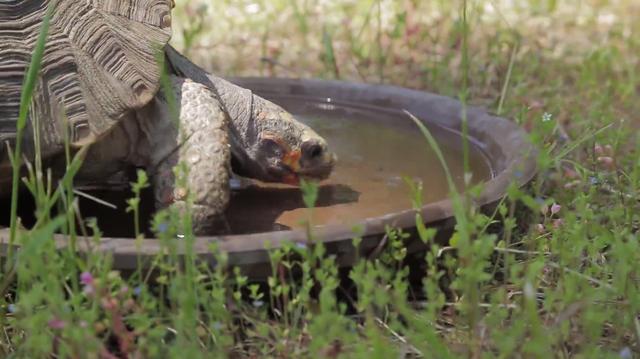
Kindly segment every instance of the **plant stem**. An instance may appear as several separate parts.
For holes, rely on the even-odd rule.
[[[16,143],[12,160],[12,187],[11,198],[10,221],[10,232],[9,245],[7,257],[7,265],[11,266],[12,255],[17,233],[17,212],[19,192],[19,183],[21,163],[23,134],[25,128],[33,94],[38,76],[45,47],[50,21],[56,3],[54,0],[49,6],[45,17],[43,20],[40,32],[24,82],[21,96],[18,119],[16,127]]]

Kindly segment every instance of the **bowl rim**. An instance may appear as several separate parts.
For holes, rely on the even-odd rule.
[[[332,80],[252,77],[236,77],[229,80],[260,95],[291,96],[312,99],[327,99],[336,104],[399,111],[405,110],[413,114],[424,123],[461,133],[464,106],[459,101],[452,98],[427,92],[389,85],[378,85]],[[481,107],[467,106],[466,113],[470,140],[476,143],[488,155],[494,175],[492,179],[485,182],[479,196],[474,199],[474,204],[480,207],[495,203],[505,196],[508,186],[513,183],[521,187],[530,182],[536,174],[536,148],[528,141],[525,131],[512,121],[494,115]],[[215,243],[218,249],[228,254],[228,264],[238,266],[262,263],[269,260],[267,251],[291,242],[307,244],[309,240],[306,229],[292,229],[284,231],[196,237],[193,243],[193,253],[203,260],[214,261],[210,246]],[[339,223],[313,227],[314,240],[327,244],[349,241],[356,236],[375,242],[381,238],[387,225],[403,228],[415,227],[417,211],[411,208],[401,211],[364,219],[353,227]],[[151,259],[163,250],[160,241],[152,238],[137,240],[126,238],[104,237],[97,243],[87,240],[77,240],[77,249],[82,252],[86,251],[110,253],[114,256],[114,268],[119,269],[136,269],[139,258]],[[426,204],[419,211],[426,225],[434,225],[453,216],[452,202],[449,198]],[[9,240],[9,229],[0,227],[0,256],[8,252]],[[67,238],[63,235],[54,235],[56,246],[61,249],[67,246]],[[184,241],[179,241],[177,251],[181,254],[185,254]]]

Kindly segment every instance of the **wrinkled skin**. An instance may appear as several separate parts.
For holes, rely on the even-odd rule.
[[[261,180],[267,182],[279,182],[288,184],[297,185],[300,178],[323,180],[327,178],[331,172],[336,159],[335,155],[329,151],[326,141],[315,133],[311,128],[297,121],[294,117],[279,106],[260,98],[256,96],[254,105],[253,118],[254,131],[245,131],[239,136],[242,144],[238,150],[232,146],[233,160],[233,171],[240,175]]]
[[[177,76],[181,76],[202,84],[213,90],[218,96],[230,120],[230,136],[233,170],[240,175],[268,182],[276,182],[297,185],[300,178],[323,179],[327,178],[331,172],[336,161],[336,156],[328,150],[326,141],[313,130],[295,119],[292,115],[277,105],[253,94],[248,90],[232,84],[225,80],[205,72],[176,51],[169,45],[166,50],[167,60],[170,67]]]

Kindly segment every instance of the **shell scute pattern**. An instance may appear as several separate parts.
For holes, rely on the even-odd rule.
[[[47,123],[41,128],[61,128],[48,123],[68,121],[74,143],[91,142],[109,130],[122,119],[125,112],[145,106],[153,97],[159,88],[160,65],[157,61],[158,51],[162,50],[170,38],[170,30],[166,17],[170,15],[172,0],[59,0],[55,2],[47,0],[34,1],[10,0],[0,3],[0,139],[10,139],[15,136],[15,125],[18,115],[21,89],[25,72],[31,59],[31,55],[39,34],[43,18],[48,6],[55,4],[41,69],[41,80],[33,99],[34,104],[40,113],[32,113],[31,118],[36,117]],[[42,148],[45,156],[50,155],[60,149],[64,137],[61,133],[55,132],[43,139]]]

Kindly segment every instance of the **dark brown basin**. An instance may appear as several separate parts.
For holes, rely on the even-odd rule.
[[[333,81],[251,78],[238,78],[233,81],[281,105],[295,113],[308,108],[325,113],[328,118],[345,112],[359,113],[364,128],[367,122],[379,122],[389,131],[400,131],[406,138],[418,136],[418,129],[402,111],[407,110],[423,121],[438,138],[450,138],[446,142],[460,143],[462,105],[454,99],[423,92],[390,86],[379,86]],[[292,216],[302,210],[297,190],[273,188],[253,188],[233,196],[229,215],[233,232],[241,234],[197,238],[194,250],[202,260],[214,261],[208,249],[211,242],[218,242],[219,248],[228,253],[229,264],[243,267],[250,276],[261,277],[268,273],[269,258],[265,246],[276,248],[288,241],[303,243],[307,241],[306,230],[292,226],[273,227],[278,220],[293,222],[284,213]],[[532,146],[527,142],[525,132],[511,121],[488,114],[485,110],[471,107],[467,111],[474,174],[479,173],[475,180],[484,182],[483,191],[476,201],[477,205],[485,207],[499,201],[512,181],[523,186],[534,177],[535,162]],[[315,239],[326,244],[328,253],[335,254],[340,265],[348,265],[353,262],[355,252],[351,240],[354,235],[353,228],[358,227],[363,237],[359,253],[366,253],[376,248],[384,234],[386,225],[403,228],[411,232],[415,224],[415,211],[411,209],[409,197],[406,202],[395,202],[389,207],[380,206],[380,212],[364,211],[365,217],[350,217],[348,203],[368,200],[359,190],[338,182],[322,186],[319,207],[323,225],[314,226]],[[140,248],[130,238],[106,237],[93,249],[114,255],[114,268],[129,271],[137,266],[138,258],[149,259],[159,253],[161,246],[155,239],[145,239]],[[446,242],[453,226],[451,202],[443,195],[434,194],[427,197],[421,213],[427,224],[440,229],[438,239]],[[322,213],[322,207],[329,207],[342,204],[340,217],[349,217],[349,221],[340,224]],[[271,216],[259,203],[263,200],[279,204],[278,212]],[[0,242],[3,252],[7,250],[8,230],[0,228]],[[416,239],[407,242],[409,252],[423,247],[420,241]],[[62,235],[55,237],[59,246],[64,248],[66,241]],[[418,162],[411,156],[400,156],[399,161]],[[373,197],[368,199],[373,205],[385,199]],[[79,241],[82,250],[87,250],[87,241]],[[370,176],[372,169],[356,169]],[[437,181],[430,184],[428,190],[438,185]],[[413,172],[410,167],[404,166],[404,171]],[[417,172],[418,176],[429,176],[424,172]],[[432,170],[438,172],[442,169],[437,165]]]

